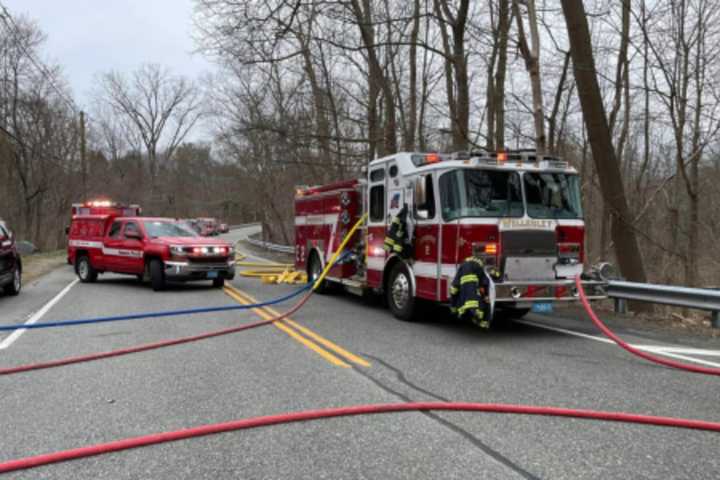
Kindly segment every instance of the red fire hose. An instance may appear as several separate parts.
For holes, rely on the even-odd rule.
[[[444,411],[481,412],[568,417],[702,430],[720,432],[720,423],[706,421],[613,412],[519,405],[476,403],[419,402],[415,403],[365,405],[358,406],[323,409],[258,417],[185,429],[172,432],[159,433],[74,449],[8,461],[0,464],[0,473],[28,469],[40,466],[135,448],[231,431],[281,424],[338,417],[398,412],[439,410]]]
[[[609,329],[599,318],[592,309],[582,286],[579,274],[575,279],[576,286],[582,303],[586,311],[595,325],[600,329],[603,334],[612,340],[619,346],[632,354],[652,362],[666,366],[691,372],[709,375],[720,375],[720,369],[699,366],[686,364],[655,356],[643,351],[636,349],[620,338]]]
[[[80,356],[68,357],[48,362],[29,364],[8,368],[0,369],[0,376],[9,375],[36,370],[45,369],[72,364],[92,361],[135,353],[177,345],[230,334],[263,326],[279,321],[297,312],[308,300],[312,294],[311,289],[295,306],[283,314],[270,319],[243,325],[236,327],[213,331],[197,335],[151,343],[128,348],[115,350]]]

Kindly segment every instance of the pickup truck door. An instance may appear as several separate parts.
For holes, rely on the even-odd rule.
[[[121,265],[120,258],[117,254],[122,247],[122,235],[123,221],[114,221],[103,241],[102,255],[98,255],[99,260],[98,265],[93,265],[97,268],[113,271],[118,271]]]
[[[133,232],[142,236],[142,231],[136,221],[116,221],[112,225],[104,242],[102,259],[106,270],[124,273],[142,273],[144,269],[143,254],[143,241],[137,238],[133,238]]]
[[[124,224],[118,256],[119,262],[118,271],[139,274],[144,272],[144,235],[137,221],[128,221]]]

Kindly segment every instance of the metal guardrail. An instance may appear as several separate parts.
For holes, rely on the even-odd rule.
[[[631,300],[702,310],[711,312],[711,327],[720,329],[720,291],[711,289],[695,288],[639,283],[623,281],[608,281],[607,290],[608,297],[616,299],[616,311],[623,312],[624,308],[624,301]]]
[[[276,244],[255,239],[249,237],[245,239],[248,243],[269,250],[279,252],[292,254],[295,252],[295,248],[292,246],[288,246]]]
[[[258,222],[252,222],[250,223],[234,225],[230,225],[229,228],[228,226],[229,230],[234,230],[247,227],[256,225],[260,225],[260,223]]]

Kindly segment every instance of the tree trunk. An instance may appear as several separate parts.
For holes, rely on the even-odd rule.
[[[595,69],[591,38],[583,3],[576,0],[561,0],[568,31],[578,92],[595,164],[604,198],[612,209],[612,236],[621,274],[630,281],[646,282],[646,273],[626,198],[620,168],[614,150]],[[636,310],[653,310],[651,305],[638,304],[633,306]]]
[[[499,0],[499,29],[498,62],[495,75],[494,90],[494,100],[495,126],[494,130],[495,136],[494,143],[497,149],[505,149],[505,83],[507,67],[507,61],[508,39],[510,27],[510,7],[509,0]]]

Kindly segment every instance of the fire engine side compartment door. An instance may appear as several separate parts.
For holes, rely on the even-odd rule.
[[[449,300],[449,289],[460,261],[459,256],[459,245],[462,240],[460,233],[460,223],[455,214],[460,202],[459,191],[455,171],[441,173],[438,178],[440,211],[438,215],[441,221],[440,232],[440,262],[441,278],[438,291],[439,300],[443,302]]]
[[[387,228],[386,219],[387,206],[386,201],[386,183],[385,178],[387,174],[386,165],[382,165],[371,168],[369,174],[369,180],[366,200],[368,207],[367,247],[367,278],[368,286],[372,288],[382,288],[383,271],[386,255],[383,248],[386,229]]]
[[[417,296],[428,300],[439,300],[439,285],[441,281],[441,276],[439,272],[441,224],[437,207],[435,182],[433,173],[428,173],[417,178],[415,182],[419,188],[413,189],[413,201],[410,213],[414,227],[414,256],[415,262],[413,267],[416,278]]]

